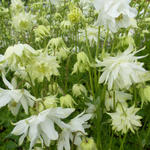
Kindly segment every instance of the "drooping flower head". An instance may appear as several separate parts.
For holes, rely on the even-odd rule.
[[[88,56],[87,57],[86,53],[82,52],[79,52],[77,55],[77,61],[74,66],[73,69],[73,70],[72,74],[77,72],[81,72],[82,73],[86,71],[89,71],[90,63]]]
[[[60,135],[60,137],[58,141],[57,148],[59,150],[70,150],[70,141],[74,142],[72,143],[78,146],[81,144],[82,140],[81,141],[82,134],[85,134],[86,135],[85,129],[89,127],[89,124],[88,126],[87,121],[93,116],[90,114],[84,114],[84,112],[80,114],[74,118],[67,124],[68,126],[69,127],[65,128],[64,129]],[[72,135],[75,134],[74,136]]]
[[[77,97],[83,95],[81,94],[87,95],[87,91],[84,85],[80,84],[74,84],[72,88],[72,91],[73,95]]]
[[[22,66],[24,67],[32,58],[36,53],[36,52],[30,45],[26,44],[16,44],[16,45],[8,47],[5,52],[4,56],[4,60],[7,62],[9,67],[13,70],[17,70],[18,68],[18,67]]]
[[[104,58],[102,62],[98,61],[98,66],[103,67],[104,67],[102,71],[104,71],[103,72],[99,80],[99,83],[103,83],[108,84],[108,90],[110,90],[114,88],[117,89],[128,89],[132,84],[137,83],[144,82],[145,78],[144,78],[147,72],[143,67],[144,64],[137,61],[139,59],[144,57],[133,56],[139,51],[133,51],[133,49],[131,45],[129,48],[122,53],[118,53],[117,56],[113,57],[109,56],[105,58]]]
[[[67,117],[75,110],[73,109],[63,109],[59,107],[58,108],[54,108],[48,109],[39,113],[38,115],[35,115],[28,118],[15,123],[16,127],[13,129],[12,134],[17,135],[21,135],[19,142],[20,146],[23,143],[24,139],[24,138],[28,136],[31,143],[30,144],[30,150],[32,149],[32,148],[36,143],[38,139],[41,140],[42,145],[44,141],[44,144],[47,146],[51,145],[50,144],[51,140],[57,140],[58,138],[58,133],[53,125],[56,124],[61,128],[69,127],[60,119],[68,118]]]

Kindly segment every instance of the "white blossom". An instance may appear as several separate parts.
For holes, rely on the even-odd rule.
[[[17,115],[20,107],[22,104],[23,109],[24,109],[26,114],[28,114],[28,106],[33,107],[35,99],[35,97],[30,94],[26,89],[15,89],[12,84],[7,81],[4,75],[5,74],[2,74],[3,80],[5,84],[9,89],[4,89],[0,88],[0,108],[7,105],[7,103],[10,110],[13,114],[13,115]]]
[[[94,0],[94,2],[93,2],[96,9],[99,13],[98,19],[96,24],[99,25],[103,25],[106,29],[110,29],[113,32],[117,32],[119,28],[126,28],[133,24],[136,24],[133,21],[137,14],[137,10],[134,8],[130,7],[129,3],[131,2],[128,0]]]
[[[60,135],[60,137],[58,141],[57,148],[59,150],[64,150],[62,149],[69,150],[70,150],[70,141],[74,142],[75,145],[79,146],[81,143],[81,136],[84,134],[86,134],[85,129],[85,128],[89,128],[89,124],[88,126],[87,121],[93,116],[90,114],[84,114],[84,112],[80,114],[71,120],[68,124],[69,125],[66,129],[65,127],[64,129]]]
[[[28,136],[31,143],[30,144],[30,150],[32,149],[32,148],[36,143],[38,139],[40,139],[42,144],[44,143],[47,147],[48,145],[49,147],[51,140],[57,140],[58,138],[58,133],[55,128],[54,124],[56,124],[61,128],[66,128],[69,126],[60,120],[66,118],[75,110],[73,109],[64,109],[60,107],[56,107],[58,108],[53,108],[45,110],[41,112],[37,115],[32,116],[28,118],[15,123],[16,127],[13,129],[12,134],[17,135],[21,135],[20,139],[19,140],[19,144],[22,144],[24,140],[24,138]]]
[[[139,52],[140,51],[133,51],[133,50],[132,46],[128,46],[130,47],[122,53],[118,53],[117,56],[113,57],[109,56],[105,57],[102,62],[97,60],[98,64],[97,66],[102,67],[104,67],[102,71],[104,71],[103,72],[99,80],[99,83],[103,83],[108,84],[108,90],[111,90],[112,88],[121,89],[128,89],[132,84],[137,83],[144,82],[145,78],[147,72],[143,67],[144,64],[137,61],[139,59],[144,57],[142,56],[134,56],[135,54]]]
[[[112,113],[107,113],[111,116],[112,120],[112,129],[118,132],[122,131],[120,132],[124,134],[127,133],[130,129],[134,134],[134,129],[135,131],[138,127],[142,126],[141,125],[140,119],[142,119],[142,117],[138,115],[135,114],[140,110],[139,108],[135,108],[134,106],[127,108],[129,107],[125,106],[118,105],[116,109],[116,112]]]

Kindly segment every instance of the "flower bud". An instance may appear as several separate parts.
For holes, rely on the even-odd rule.
[[[49,36],[50,28],[49,26],[40,25],[35,29],[34,30],[35,35],[36,39],[37,42],[37,39],[42,40],[40,39],[44,39],[44,38]]]
[[[141,97],[142,103],[146,102],[144,103],[150,102],[150,86],[146,85],[148,86],[142,87],[140,88],[139,93]]]
[[[71,96],[72,95],[67,94],[67,95],[60,97],[60,103],[61,107],[66,107],[73,108],[74,106],[74,104],[76,104],[74,100]]]
[[[62,38],[60,37],[56,38],[53,38],[49,41],[48,46],[49,46],[53,49],[56,49],[57,50],[62,47],[66,47],[66,46]]]
[[[97,150],[96,144],[95,143],[93,139],[94,138],[87,138],[83,140],[78,150]]]
[[[39,103],[39,110],[40,112],[44,110],[44,109],[53,108],[57,107],[58,98],[57,100],[56,96],[49,96],[42,98],[44,99],[43,103]],[[42,99],[38,99],[41,100],[42,102]]]
[[[73,95],[77,97],[83,94],[86,95],[87,95],[87,91],[85,87],[81,84],[74,84],[72,90]]]
[[[77,54],[77,61],[75,65],[74,66],[72,74],[78,72],[78,71],[83,73],[84,72],[89,70],[90,63],[89,59],[85,53],[83,52],[81,52]]]
[[[71,22],[69,21],[62,21],[60,25],[61,29],[65,31],[66,29],[70,29],[71,27]]]
[[[55,82],[54,83],[49,85],[49,88],[50,94],[56,95],[59,94],[63,94],[63,92],[59,85]]]
[[[70,13],[68,15],[68,19],[69,19],[71,23],[75,24],[80,22],[82,17],[82,13],[80,9],[74,6],[70,8]]]

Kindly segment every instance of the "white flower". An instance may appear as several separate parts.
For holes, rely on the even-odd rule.
[[[113,32],[117,32],[119,28],[126,28],[132,25],[133,21],[132,21],[137,14],[137,10],[135,8],[131,8],[129,4],[131,2],[128,0],[94,0],[94,5],[96,9],[99,13],[98,19],[97,21],[97,25],[103,25],[106,29],[108,28]]]
[[[64,150],[62,149],[69,150],[70,150],[70,141],[75,142],[72,144],[78,145],[78,147],[81,143],[81,138],[82,134],[86,134],[85,129],[85,128],[89,128],[88,124],[87,126],[87,122],[91,117],[93,115],[89,114],[84,114],[84,112],[80,114],[73,119],[68,123],[69,127],[68,128],[64,128],[64,129],[60,135],[60,137],[58,141],[57,148],[59,150]],[[75,135],[72,134],[74,133]]]
[[[85,41],[86,39],[86,35],[89,41],[90,45],[93,45],[93,43],[97,43],[98,41],[98,28],[96,27],[87,27],[86,29],[86,33],[85,30],[80,30],[79,33],[80,31],[79,37],[80,35],[80,40]],[[86,34],[87,31],[87,36]]]
[[[35,23],[35,16],[32,15],[28,13],[22,12],[16,15],[12,18],[12,26],[17,30],[15,31],[20,31],[18,32],[23,31],[30,31]]]
[[[17,115],[21,104],[24,109],[26,114],[28,114],[28,106],[33,107],[35,99],[36,98],[32,96],[27,90],[23,89],[14,89],[13,85],[10,84],[6,79],[4,75],[5,74],[2,74],[3,80],[5,84],[9,89],[9,90],[4,89],[0,88],[0,108],[8,104],[9,109],[10,109],[13,114],[13,115]]]
[[[112,109],[114,109],[114,102],[115,102],[115,106],[119,103],[120,103],[124,106],[127,106],[127,102],[125,101],[130,100],[132,99],[132,95],[121,91],[113,91],[115,92],[111,91],[110,92],[108,91],[107,90],[105,98],[105,102],[106,110],[109,111]],[[115,100],[114,99],[115,97]]]
[[[101,62],[97,60],[98,64],[98,66],[103,67],[103,72],[99,80],[99,83],[103,83],[104,82],[105,84],[108,83],[108,90],[110,90],[113,88],[119,89],[128,88],[134,83],[144,82],[145,78],[143,77],[145,76],[147,72],[143,67],[143,63],[138,62],[137,60],[144,57],[133,56],[140,51],[131,52],[133,51],[133,49],[130,45],[130,47],[122,53],[118,53],[116,57],[111,57],[109,56],[103,59],[103,61]]]
[[[111,116],[112,120],[112,129],[118,132],[120,132],[120,131],[124,134],[128,132],[128,130],[131,130],[134,134],[134,130],[136,130],[139,126],[140,128],[141,124],[140,119],[142,119],[142,117],[135,114],[140,110],[140,109],[133,106],[129,108],[126,106],[124,106],[118,105],[116,111],[117,112],[111,113],[107,113]]]
[[[31,117],[20,121],[15,124],[17,126],[13,129],[12,134],[17,135],[21,135],[20,139],[19,140],[19,144],[22,144],[26,136],[29,136],[30,142],[31,140],[30,146],[30,150],[32,149],[32,148],[36,143],[38,139],[40,139],[42,144],[43,144],[43,140],[46,146],[49,146],[51,140],[57,140],[58,138],[58,133],[55,128],[54,125],[55,122],[60,128],[68,127],[61,119],[67,118],[74,110],[75,109],[63,109],[59,107],[57,108],[53,108],[43,111],[36,116],[31,116]]]
[[[20,0],[11,0],[11,5],[12,13],[16,13],[21,12],[24,8],[24,3]]]
[[[48,80],[49,80],[52,75],[58,76],[59,74],[59,70],[58,72],[59,65],[57,61],[55,56],[52,56],[42,53],[38,56],[34,57],[32,61],[31,61],[32,63],[28,65],[27,70],[27,71],[30,75],[33,81],[36,79],[38,79],[39,82],[42,82],[45,76]]]
[[[29,63],[29,61],[32,57],[32,56],[36,54],[36,52],[30,45],[26,44],[16,44],[16,45],[8,47],[5,52],[4,56],[4,60],[8,63],[8,65],[12,70],[16,70],[19,66],[20,69],[20,66],[25,66],[28,61]]]
[[[79,4],[80,6],[81,8],[82,6],[83,13],[84,15],[88,15],[90,8],[91,6],[92,8],[92,1],[94,0],[80,0]]]

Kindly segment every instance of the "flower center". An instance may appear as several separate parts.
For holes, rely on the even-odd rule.
[[[123,18],[123,14],[120,14],[119,16],[114,19],[118,22],[122,20]]]

